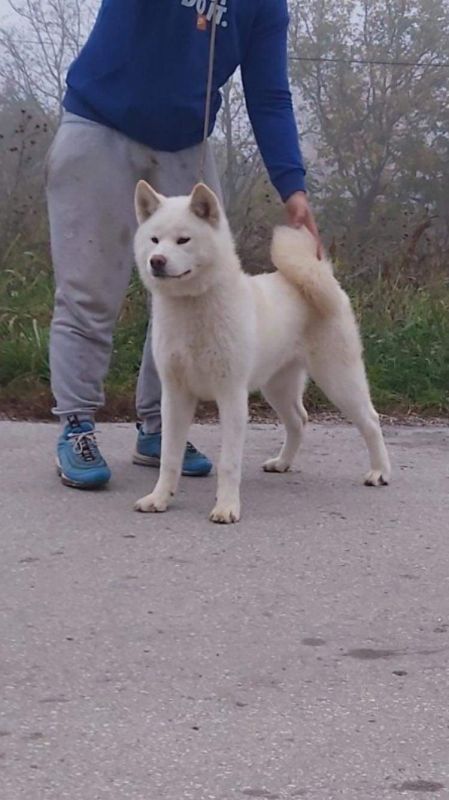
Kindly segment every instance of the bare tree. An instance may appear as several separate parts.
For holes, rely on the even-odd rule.
[[[245,101],[241,81],[238,75],[229,80],[222,91],[222,109],[219,117],[215,135],[215,143],[226,205],[234,232],[240,238],[248,222],[248,215],[254,190],[263,175],[263,166],[245,108]]]
[[[448,61],[449,7],[437,0],[291,0],[290,45],[293,81],[300,89],[302,98],[315,128],[316,145],[325,176],[323,183],[326,193],[339,198],[339,206],[346,217],[349,213],[354,225],[365,230],[373,218],[377,200],[386,194],[423,196],[426,187],[422,175],[434,171],[436,178],[443,178],[438,169],[446,157],[436,158],[444,137],[438,137],[438,125],[442,126],[448,99],[447,69],[443,66]]]
[[[0,183],[2,190],[0,205],[0,240],[2,248],[7,253],[12,242],[21,239],[34,244],[46,240],[45,205],[43,187],[43,166],[46,152],[61,114],[67,68],[79,52],[90,26],[98,0],[7,0],[18,21],[0,29]]]
[[[65,77],[68,66],[77,55],[92,24],[98,0],[14,0],[8,0],[10,7],[20,17],[20,24],[11,24],[0,29],[0,78],[17,101],[32,100],[46,112],[59,117],[61,110],[61,103],[65,89]]]
[[[225,162],[223,178],[225,195],[229,205],[235,205],[240,195],[249,191],[259,176],[262,168],[261,161],[245,108],[245,102],[242,87],[239,78],[235,77],[229,80],[222,91],[223,104],[217,131],[217,139],[222,141],[224,145]]]

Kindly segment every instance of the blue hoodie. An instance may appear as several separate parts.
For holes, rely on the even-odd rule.
[[[199,144],[203,133],[212,5],[211,0],[103,0],[95,25],[87,42],[68,73],[64,107],[71,112],[113,128],[153,149],[173,152]],[[219,0],[210,133],[214,126],[221,99],[219,90],[240,64],[248,112],[257,142],[272,182],[285,201],[296,190],[303,190],[305,172],[299,145],[287,75],[287,41],[288,13],[286,0]]]

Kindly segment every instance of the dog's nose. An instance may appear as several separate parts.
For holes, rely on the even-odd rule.
[[[159,277],[165,275],[165,268],[167,263],[167,259],[164,256],[160,255],[158,256],[153,256],[150,260],[151,269],[154,276]]]

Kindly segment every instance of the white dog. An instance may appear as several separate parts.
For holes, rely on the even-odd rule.
[[[316,242],[306,229],[277,228],[273,234],[272,259],[279,272],[251,277],[242,271],[227,220],[215,195],[204,185],[197,185],[189,197],[166,198],[156,193],[146,182],[138,182],[135,201],[139,226],[135,240],[136,260],[143,283],[153,294],[153,351],[162,384],[162,447],[160,475],[153,492],[136,502],[136,511],[164,512],[177,488],[187,435],[198,400],[216,400],[220,414],[222,446],[218,469],[217,498],[209,519],[219,523],[237,522],[240,517],[240,483],[249,391],[260,389],[287,429],[284,444],[278,456],[265,462],[264,469],[269,472],[288,471],[298,449],[307,417],[301,398],[309,374],[338,408],[359,428],[368,448],[371,468],[364,481],[369,486],[386,485],[390,478],[390,465],[377,415],[371,403],[358,331],[348,297],[339,286],[329,262],[316,259]]]

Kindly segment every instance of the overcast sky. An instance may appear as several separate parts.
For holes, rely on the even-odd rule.
[[[8,0],[0,0],[0,21],[3,21],[11,12],[11,10],[7,1]]]

